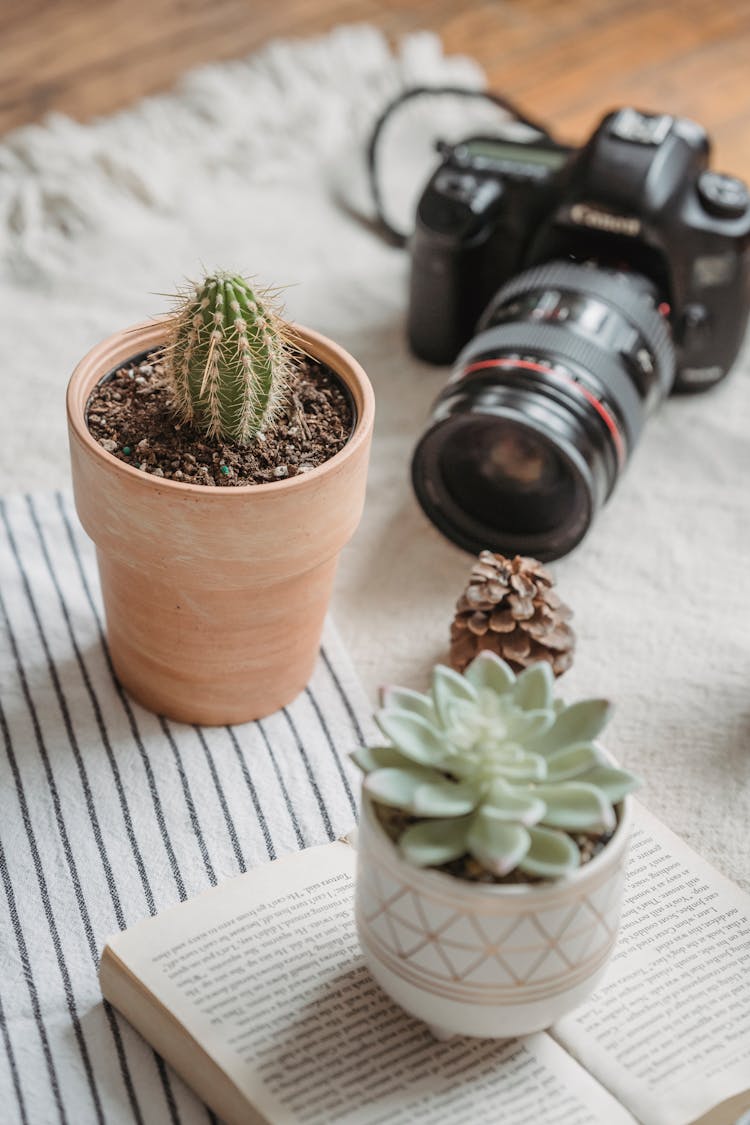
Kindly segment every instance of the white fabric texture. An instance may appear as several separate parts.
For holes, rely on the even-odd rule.
[[[68,373],[85,350],[106,333],[165,309],[163,294],[204,265],[235,268],[288,286],[288,314],[336,338],[362,362],[375,386],[378,412],[367,507],[361,528],[342,558],[334,606],[336,620],[368,689],[385,680],[420,686],[432,661],[445,654],[453,605],[467,577],[471,559],[442,538],[419,512],[408,481],[411,449],[447,373],[413,360],[405,344],[407,255],[384,244],[341,206],[341,195],[362,200],[362,151],[370,125],[387,98],[405,84],[453,82],[481,85],[482,75],[469,60],[444,58],[433,36],[412,36],[394,55],[376,30],[347,27],[315,42],[273,45],[248,61],[210,67],[187,78],[174,94],[150,99],[117,116],[84,127],[60,118],[9,136],[0,148],[0,236],[5,242],[1,285],[3,401],[0,417],[0,486],[4,491],[57,485],[68,472],[62,395]],[[560,594],[576,610],[577,663],[560,684],[564,694],[609,695],[618,706],[608,737],[609,748],[644,776],[643,802],[729,876],[750,887],[750,617],[748,480],[750,468],[750,366],[746,355],[724,384],[707,394],[668,401],[649,422],[630,467],[582,546],[555,566]],[[388,160],[387,189],[409,199],[425,177],[411,145]]]

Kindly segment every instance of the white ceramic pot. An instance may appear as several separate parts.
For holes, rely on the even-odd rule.
[[[545,1029],[577,1006],[595,989],[616,942],[632,814],[627,799],[618,806],[618,825],[612,840],[594,859],[567,878],[543,884],[494,885],[471,883],[434,870],[416,868],[403,859],[376,819],[371,800],[365,794],[357,843],[356,917],[360,941],[368,967],[383,989],[405,1010],[428,1023],[437,1034],[508,1038]]]

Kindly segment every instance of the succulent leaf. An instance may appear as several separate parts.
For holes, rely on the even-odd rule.
[[[428,820],[412,825],[406,829],[399,839],[399,848],[405,859],[419,867],[437,866],[459,858],[467,852],[467,835],[471,821],[471,817],[461,817],[447,822]]]
[[[432,695],[439,720],[445,726],[449,726],[453,718],[453,705],[458,702],[467,702],[474,705],[477,700],[477,691],[469,681],[449,667],[442,665],[436,665],[433,671]]]
[[[580,865],[580,852],[574,841],[563,832],[537,826],[529,828],[530,844],[529,848],[518,864],[519,869],[530,875],[545,878],[558,878],[570,873]]]
[[[287,329],[276,313],[269,295],[254,288],[242,276],[220,272],[209,276],[201,284],[190,287],[179,299],[170,323],[164,357],[165,373],[171,385],[176,412],[182,420],[198,425],[209,435],[246,444],[271,421],[284,395],[293,353]]]
[[[382,708],[411,711],[419,715],[433,725],[437,723],[437,712],[430,696],[418,692],[411,689],[388,685],[381,689],[381,704]]]
[[[593,785],[576,781],[568,781],[555,784],[542,784],[536,787],[535,792],[545,803],[546,809],[541,821],[544,825],[578,831],[604,830],[608,831],[614,828],[616,821],[614,812],[603,792]]]
[[[395,746],[363,746],[352,752],[350,756],[354,762],[364,773],[368,774],[376,770],[389,767],[394,767],[408,769],[412,767],[413,762],[398,751]]]
[[[416,793],[420,786],[433,780],[433,772],[413,765],[409,769],[387,768],[379,769],[367,775],[364,784],[365,790],[375,799],[383,805],[411,812]]]
[[[634,788],[634,779],[632,774],[623,769],[605,764],[595,766],[579,776],[577,780],[591,784],[601,791],[611,803],[617,803]]]
[[[417,788],[413,798],[411,810],[415,816],[428,817],[445,817],[449,818],[464,815],[474,810],[479,800],[480,794],[477,788],[467,783],[458,783],[440,777],[436,780],[429,780]]]
[[[513,790],[503,783],[495,783],[491,788],[482,808],[484,815],[500,820],[515,821],[527,827],[540,821],[544,815],[546,808],[545,802],[533,795],[533,790]]]
[[[582,743],[556,751],[548,756],[546,760],[547,772],[547,780],[556,782],[579,778],[582,773],[599,765],[603,759],[603,752],[593,743]]]
[[[520,824],[507,821],[488,815],[483,808],[474,816],[466,840],[467,850],[486,868],[495,875],[502,876],[507,874],[516,867],[528,850],[531,840],[528,830]]]
[[[530,747],[535,746],[537,741],[551,726],[554,720],[550,714],[549,710],[532,710],[528,711],[520,711],[514,714],[509,721],[507,730],[508,736],[517,739]]]
[[[433,771],[418,767],[412,767],[408,769],[385,767],[367,775],[365,787],[370,794],[383,804],[400,809],[415,816],[426,817],[443,817],[450,818],[467,814],[475,808],[479,799],[479,791],[472,785],[454,782]]]
[[[439,732],[421,716],[414,713],[396,708],[392,709],[380,709],[376,716],[376,720],[382,731],[406,757],[419,764],[441,768],[447,763],[450,756],[450,747],[443,734]]]
[[[530,747],[541,753],[548,754],[575,743],[591,741],[601,733],[612,712],[612,707],[609,701],[601,699],[592,699],[579,701],[561,710],[550,727],[530,741]]]
[[[551,666],[548,662],[544,661],[526,668],[518,677],[513,690],[514,701],[517,705],[525,710],[545,710],[549,708],[551,703],[554,689],[554,676]]]
[[[463,674],[470,684],[477,689],[486,688],[497,694],[502,694],[513,687],[516,677],[508,664],[495,654],[489,651],[483,651],[472,661]]]
[[[547,764],[544,758],[540,755],[526,752],[522,752],[521,757],[515,761],[505,761],[496,771],[509,780],[517,783],[525,781],[532,782],[544,779],[547,774]]]

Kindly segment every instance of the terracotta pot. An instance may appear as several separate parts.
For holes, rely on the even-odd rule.
[[[305,686],[313,670],[339,553],[357,527],[363,507],[374,412],[374,394],[364,371],[340,346],[307,328],[295,328],[305,350],[331,367],[350,392],[356,409],[356,427],[347,445],[327,462],[303,475],[266,484],[235,487],[202,486],[158,478],[121,462],[102,448],[89,433],[84,413],[94,385],[125,361],[163,342],[163,323],[157,320],[117,333],[93,348],[75,368],[68,387],[67,405],[75,503],[84,529],[96,544],[111,656],[119,679],[131,695],[149,709],[180,721],[211,725],[237,723],[262,717],[289,703]]]
[[[629,798],[616,808],[620,817],[614,836],[598,855],[567,878],[548,883],[503,885],[472,883],[438,871],[418,868],[405,861],[377,821],[370,798],[365,794],[357,842],[356,918],[360,941],[367,965],[384,990],[407,1011],[428,1023],[440,1039],[454,1034],[491,1038],[515,1037],[547,1028],[582,1002],[596,988],[615,944],[624,885],[631,817]]]

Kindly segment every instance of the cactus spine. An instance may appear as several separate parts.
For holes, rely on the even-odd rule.
[[[274,309],[268,295],[255,289],[242,277],[227,273],[215,273],[182,295],[174,312],[171,331],[165,351],[166,373],[171,382],[174,405],[180,420],[202,427],[209,436],[247,444],[271,421],[284,395],[291,358],[291,347],[285,332],[285,326]]]

